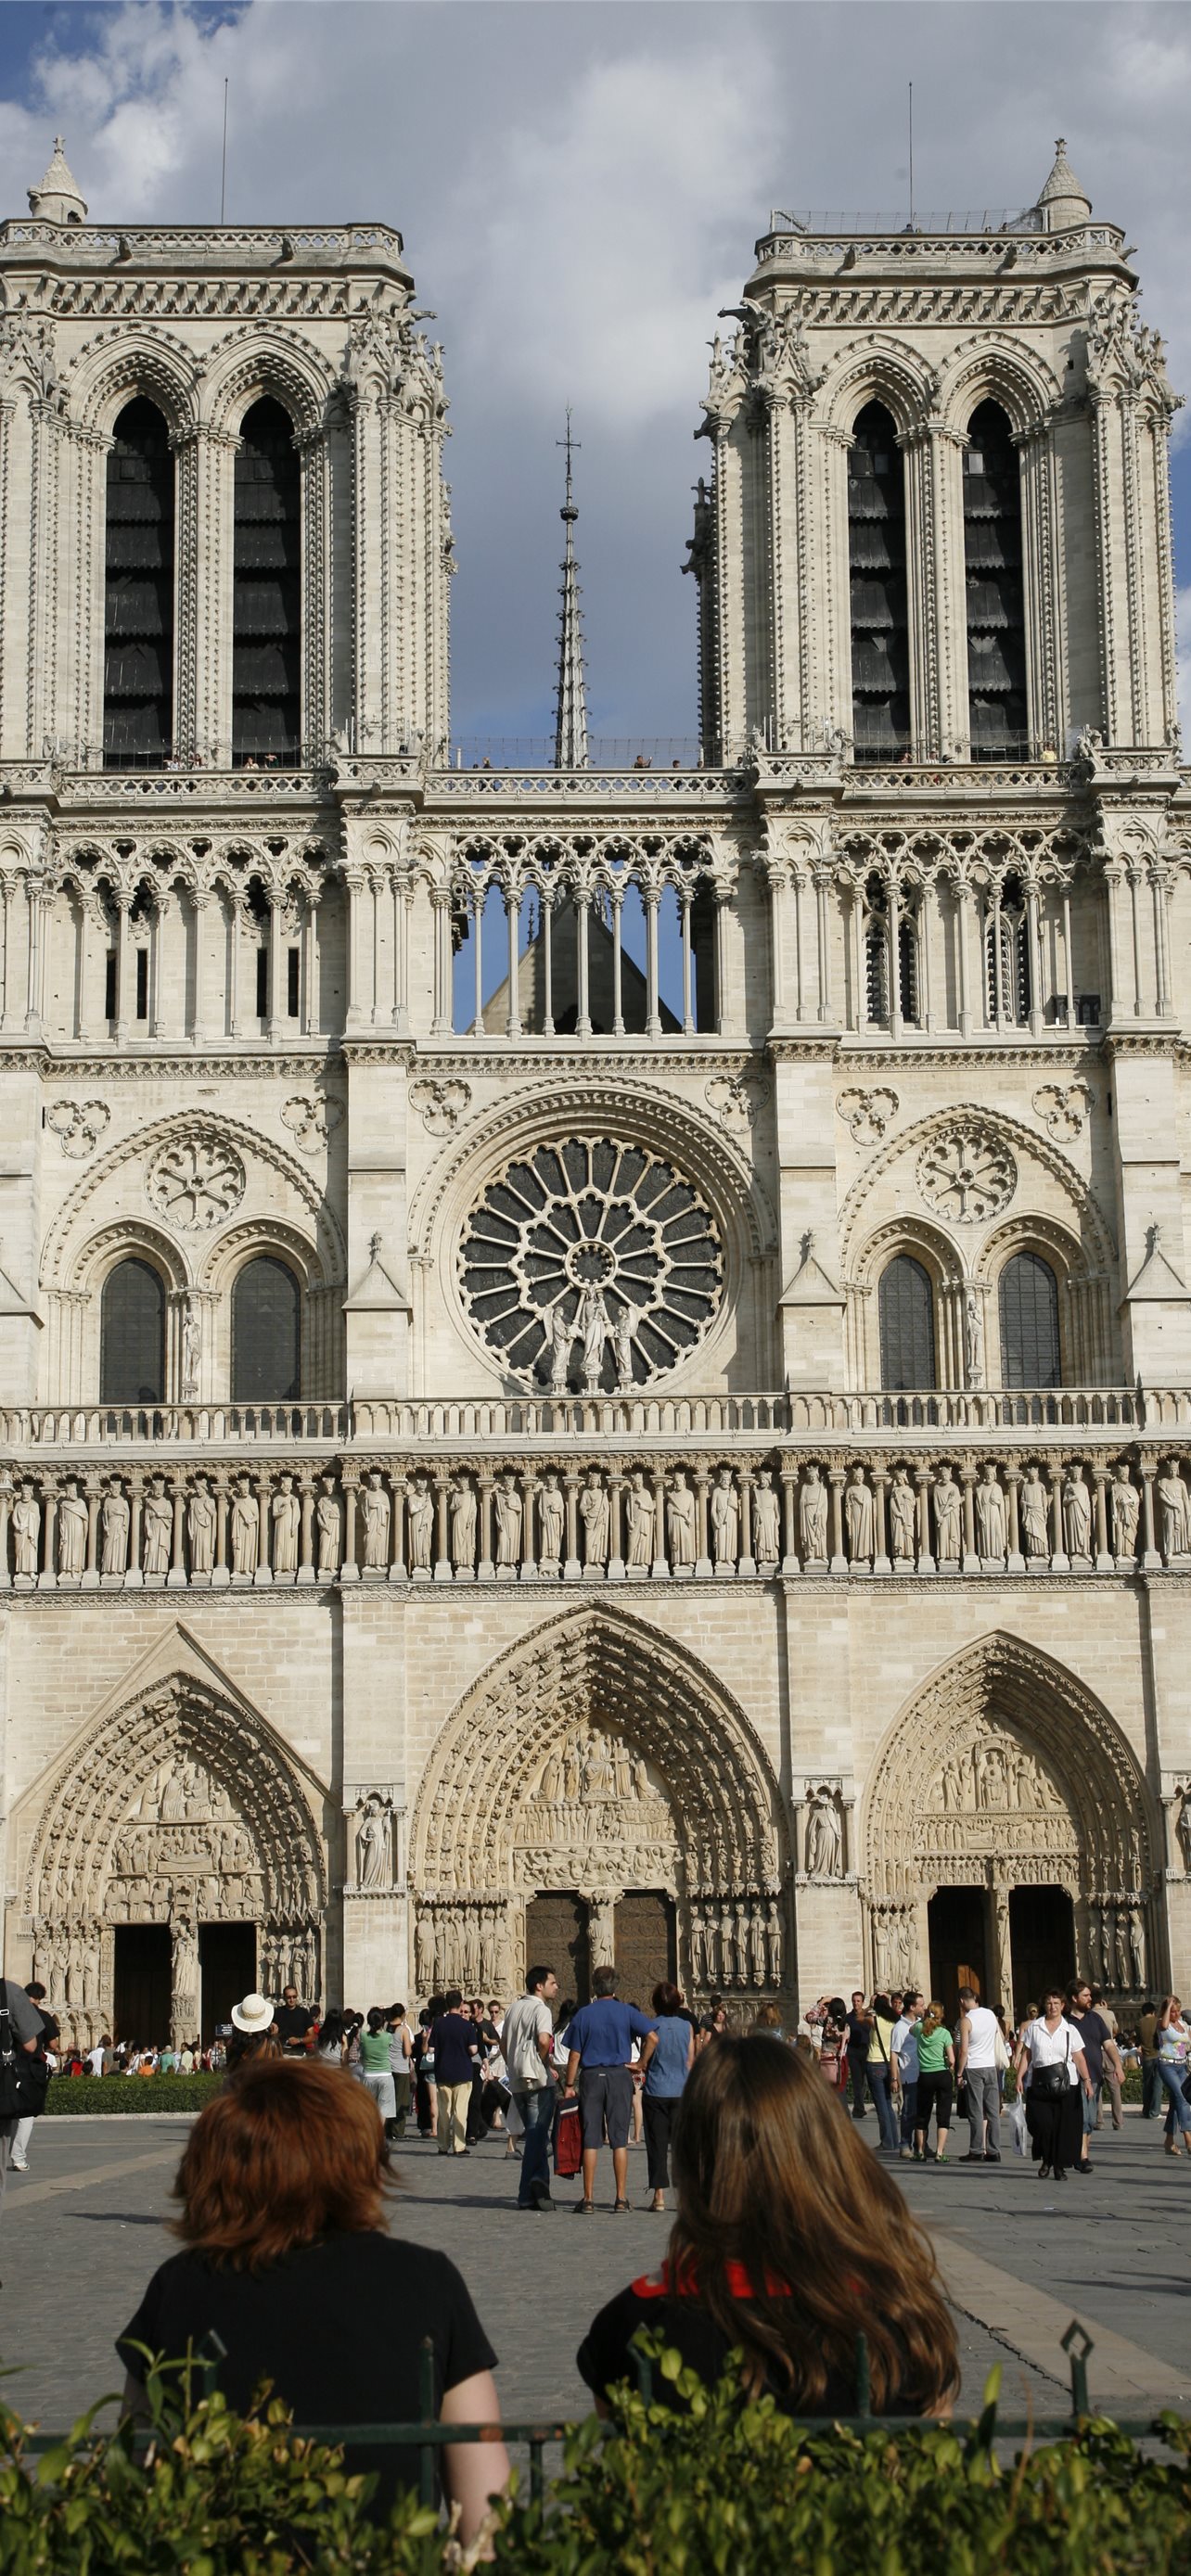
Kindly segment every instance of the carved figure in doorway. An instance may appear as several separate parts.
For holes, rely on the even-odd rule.
[[[891,1555],[896,1566],[912,1565],[914,1561],[916,1529],[916,1499],[905,1467],[898,1467],[894,1473],[888,1500]]]
[[[58,1504],[58,1570],[60,1578],[69,1581],[80,1580],[84,1571],[88,1525],[88,1507],[84,1498],[80,1496],[77,1481],[72,1479],[67,1482]]]
[[[456,1572],[474,1571],[476,1551],[477,1508],[475,1491],[468,1479],[462,1478],[449,1485],[452,1560]]]
[[[939,1566],[958,1564],[961,1556],[961,1495],[949,1465],[943,1464],[934,1486],[934,1505],[936,1532],[936,1558]]]
[[[974,1496],[978,1552],[982,1561],[1003,1564],[1006,1552],[1006,1521],[1004,1497],[992,1462],[986,1462]]]
[[[541,1556],[543,1565],[555,1568],[561,1563],[564,1519],[564,1499],[557,1473],[551,1470],[546,1475],[539,1494],[539,1513]]]
[[[772,1471],[766,1467],[759,1472],[753,1494],[754,1552],[756,1561],[762,1565],[776,1565],[780,1559],[779,1500],[773,1485]]]
[[[318,1573],[324,1580],[338,1576],[341,1560],[341,1531],[340,1510],[333,1477],[327,1476],[320,1480],[321,1489],[316,1506],[316,1519],[318,1534]]]
[[[666,1500],[666,1520],[671,1566],[676,1571],[693,1567],[696,1555],[696,1511],[695,1496],[685,1472],[679,1469],[670,1477]]]
[[[1045,1560],[1050,1554],[1049,1500],[1036,1465],[1031,1465],[1022,1483],[1020,1494],[1020,1522],[1024,1554],[1028,1560]]]
[[[598,1471],[593,1469],[589,1473],[579,1498],[578,1511],[584,1526],[584,1562],[592,1570],[604,1570],[608,1555],[610,1509],[609,1499]]]
[[[630,1569],[645,1569],[651,1564],[654,1544],[655,1509],[652,1495],[647,1492],[642,1471],[638,1469],[633,1471],[625,1502],[627,1537],[626,1563]]]
[[[1132,1559],[1136,1552],[1140,1497],[1131,1480],[1128,1464],[1122,1460],[1116,1466],[1110,1489],[1112,1513],[1114,1552],[1119,1559]]]
[[[169,1572],[173,1516],[173,1508],[162,1478],[155,1477],[144,1503],[142,1564],[146,1579],[161,1579]]]
[[[825,1786],[814,1791],[809,1804],[807,1826],[806,1867],[810,1877],[839,1877],[842,1869],[842,1826],[838,1802],[834,1792]]]
[[[498,1567],[515,1568],[519,1559],[523,1514],[523,1507],[513,1474],[509,1472],[497,1480],[494,1497],[497,1529],[496,1563]]]
[[[1188,1553],[1188,1522],[1187,1489],[1179,1472],[1176,1460],[1167,1463],[1167,1473],[1158,1480],[1156,1488],[1161,1510],[1162,1552],[1167,1560]]]
[[[276,1575],[293,1576],[297,1573],[300,1517],[300,1507],[291,1475],[282,1475],[279,1490],[272,1500],[273,1546],[273,1570]]]
[[[1133,1985],[1138,1992],[1144,1993],[1146,1984],[1145,1967],[1145,1952],[1143,1919],[1139,1911],[1133,1910],[1129,1917],[1129,1932]]]
[[[845,1516],[847,1524],[849,1561],[854,1564],[871,1564],[874,1551],[874,1519],[873,1496],[865,1480],[863,1468],[858,1463],[851,1470],[844,1498]]]
[[[259,1538],[259,1512],[248,1477],[244,1475],[239,1482],[231,1513],[231,1549],[233,1574],[245,1577],[254,1576],[257,1569]]]
[[[127,1570],[130,1520],[130,1506],[121,1486],[113,1484],[105,1493],[101,1508],[101,1574],[111,1577],[123,1577]]]
[[[187,1505],[187,1526],[191,1575],[210,1575],[213,1569],[216,1532],[216,1505],[207,1480],[201,1477],[196,1480]]]
[[[434,1500],[426,1477],[416,1475],[408,1487],[408,1517],[411,1569],[413,1573],[429,1573],[431,1569],[434,1515]],[[386,1524],[386,1552],[388,1543]]]
[[[376,1470],[369,1472],[368,1480],[359,1497],[364,1539],[363,1563],[365,1571],[388,1571],[391,1520],[391,1503],[381,1472]],[[413,1515],[411,1502],[411,1530]]]
[[[739,1556],[739,1505],[731,1472],[723,1466],[718,1472],[710,1497],[710,1511],[714,1558],[717,1567],[734,1568]]]
[[[15,1573],[18,1578],[36,1582],[38,1570],[37,1559],[41,1520],[41,1508],[32,1482],[24,1481],[13,1507],[12,1515]]]
[[[801,1551],[804,1566],[827,1563],[827,1525],[828,1495],[818,1466],[812,1462],[807,1468],[799,1499],[799,1520]]]
[[[420,1995],[428,1994],[434,1982],[435,1964],[434,1930],[432,1920],[425,1915],[419,1915],[415,1929],[415,1975],[417,1990]]]

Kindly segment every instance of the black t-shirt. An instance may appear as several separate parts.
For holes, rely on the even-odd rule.
[[[1102,2082],[1104,2045],[1111,2035],[1107,2026],[1094,2008],[1081,2015],[1072,2010],[1067,2016],[1073,2028],[1078,2034],[1079,2044],[1084,2054],[1088,2073],[1094,2088]]]
[[[695,2296],[671,2296],[662,2278],[638,2278],[596,2314],[576,2355],[579,2373],[594,2395],[605,2396],[609,2387],[626,2378],[636,2385],[636,2357],[628,2348],[638,2328],[662,2335],[707,2386],[713,2385],[720,2377],[732,2343]],[[814,2405],[815,2414],[852,2415],[856,2410],[856,2392],[850,2372],[830,2374],[824,2397]],[[654,2366],[653,2400],[679,2410],[683,2404]],[[797,2416],[809,2412],[775,2379],[771,2391],[781,2411]],[[895,2397],[890,2397],[884,2412],[902,2411]]]
[[[434,2342],[436,2411],[446,2390],[495,2365],[495,2354],[479,2322],[466,2283],[446,2255],[373,2231],[331,2234],[255,2274],[214,2266],[197,2250],[180,2251],[157,2270],[116,2348],[132,2377],[144,2380],[145,2358],[128,2347],[138,2343],[169,2358],[181,2358],[214,2327],[227,2350],[218,2370],[218,2386],[238,2412],[245,2412],[261,2379],[269,2379],[300,2425],[411,2422],[421,2417],[420,2362],[424,2337]],[[382,2478],[371,2510],[384,2512],[398,2490],[418,2485],[417,2447],[383,2450],[350,2444],[345,2457],[350,2473],[378,2470]]]
[[[450,2086],[470,2082],[477,2063],[472,2051],[479,2045],[476,2025],[456,2012],[450,2012],[434,2021],[429,2039],[434,2052],[436,2084]]]
[[[871,2023],[863,2014],[853,2011],[846,2016],[847,2045],[849,2049],[867,2057],[868,2048],[871,2035]]]
[[[289,2007],[282,2005],[277,2008],[275,2014],[276,2027],[284,2047],[303,2042],[316,2022],[317,2016],[313,2011],[300,2005]]]

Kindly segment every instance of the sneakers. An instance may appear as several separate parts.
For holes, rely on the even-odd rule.
[[[900,2151],[900,2156],[902,2160],[914,2160],[914,2150],[907,2144],[901,2146]]]
[[[24,2172],[28,2170],[28,2162],[24,2156],[13,2152],[9,2159],[9,2171]]]
[[[986,2163],[999,2164],[1001,2160],[1001,2156],[999,2151],[986,2151],[982,2160]]]

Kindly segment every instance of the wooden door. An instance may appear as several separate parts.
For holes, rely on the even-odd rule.
[[[590,1954],[587,1905],[572,1892],[552,1892],[536,1895],[526,1906],[526,1968],[540,1965],[553,1970],[559,1982],[560,2000],[581,2004],[590,2000]]]
[[[614,1957],[619,1976],[619,1997],[647,2012],[653,1987],[660,1982],[674,1982],[676,1950],[674,1900],[660,1891],[637,1891],[626,1894],[616,1905],[614,1921]]]
[[[143,2047],[164,2045],[171,2035],[171,1934],[167,1924],[116,1925],[114,1933],[114,1987],[113,2036]]]

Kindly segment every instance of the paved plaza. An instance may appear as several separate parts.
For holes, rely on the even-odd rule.
[[[1160,2127],[1130,2110],[1123,2133],[1094,2140],[1095,2171],[1089,2180],[1041,2185],[1032,2165],[1010,2154],[1001,2167],[896,2168],[909,2204],[931,2226],[956,2313],[963,2364],[962,2408],[975,2411],[989,2367],[1003,2363],[1003,2407],[1054,2413],[1069,2381],[1059,2338],[1074,2313],[1096,2340],[1089,2373],[1092,2403],[1125,2414],[1165,2405],[1191,2409],[1191,2289],[1182,2248],[1191,2214],[1191,2167],[1163,2157]],[[48,2427],[62,2427],[118,2382],[112,2341],[136,2306],[144,2283],[171,2246],[163,2228],[186,2122],[140,2118],[48,2119],[38,2125],[29,2174],[10,2177],[0,2237],[0,2351],[6,2400]],[[660,2258],[668,2227],[645,2210],[645,2157],[635,2150],[630,2160],[631,2217],[612,2218],[610,2171],[600,2173],[600,2212],[575,2228],[572,2185],[559,2183],[559,2214],[536,2217],[516,2211],[516,2165],[496,2138],[450,2167],[416,2139],[399,2151],[399,2233],[448,2252],[463,2271],[500,2358],[498,2381],[506,2417],[573,2416],[587,2411],[573,2356],[589,2317],[605,2298]]]

